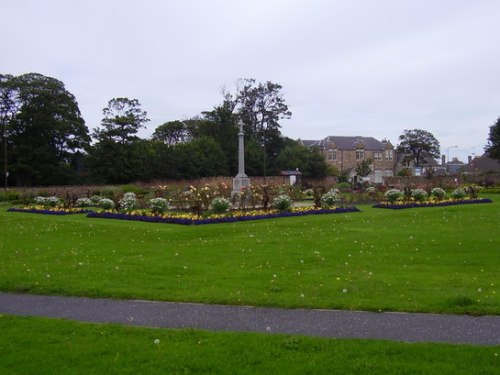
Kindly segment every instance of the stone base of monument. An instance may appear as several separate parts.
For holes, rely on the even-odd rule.
[[[250,185],[250,179],[248,176],[244,175],[237,175],[233,180],[233,185],[232,194],[239,194],[244,187],[249,187]]]

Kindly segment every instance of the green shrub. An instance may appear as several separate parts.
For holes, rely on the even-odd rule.
[[[323,195],[322,194],[321,201],[321,207],[325,208],[329,208],[336,205],[341,199],[340,191],[337,189],[331,189],[331,190]]]
[[[281,212],[282,212],[290,210],[290,209],[292,205],[292,201],[291,199],[288,195],[282,194],[274,198],[272,206]]]
[[[99,207],[104,208],[102,209],[108,210],[113,209],[115,205],[113,201],[114,200],[112,200],[108,198],[102,198],[98,203]]]
[[[212,201],[210,205],[210,210],[215,213],[223,213],[229,210],[230,206],[230,202],[228,199],[221,197],[217,197],[212,200]]]
[[[461,188],[456,188],[451,194],[451,195],[454,199],[459,200],[464,199],[467,195],[465,191]]]
[[[431,190],[431,196],[438,200],[442,200],[446,197],[446,193],[445,190],[439,187],[436,187]]]
[[[465,188],[465,191],[469,198],[474,199],[478,197],[478,194],[481,189],[481,186],[474,184],[472,185],[470,185]]]
[[[85,197],[83,198],[78,198],[75,203],[75,206],[78,207],[89,207],[93,205],[93,203],[91,199]]]
[[[404,195],[399,189],[388,189],[384,195],[387,200],[391,203],[393,203],[398,200],[402,199]]]
[[[411,192],[411,196],[415,201],[419,202],[423,202],[428,199],[428,194],[425,190],[421,189],[412,189]]]

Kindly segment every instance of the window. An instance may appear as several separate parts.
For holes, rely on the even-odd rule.
[[[385,151],[385,160],[393,160],[393,150],[391,149]]]
[[[327,160],[334,161],[338,160],[337,159],[337,150],[335,149],[329,149],[327,153]]]
[[[364,149],[356,149],[356,160],[364,160]]]
[[[374,155],[374,160],[377,161],[382,161],[383,159],[383,154],[380,152],[375,152]]]

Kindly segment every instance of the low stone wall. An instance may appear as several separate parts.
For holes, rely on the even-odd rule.
[[[451,189],[464,184],[478,184],[484,186],[489,186],[500,185],[500,175],[458,175],[454,176],[440,176],[429,178],[420,176],[400,177],[384,177],[384,186],[400,188],[408,187],[428,189],[434,187],[440,187],[446,189]]]

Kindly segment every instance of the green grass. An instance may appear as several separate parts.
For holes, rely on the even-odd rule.
[[[0,212],[0,290],[18,292],[199,302],[267,306],[437,312],[483,314],[500,314],[499,270],[500,262],[500,206],[498,197],[494,197],[495,203],[431,208],[419,208],[397,211],[360,206],[362,213],[323,215],[199,226],[186,226],[88,218],[83,215],[54,216],[6,212],[7,205]]]
[[[374,340],[337,340],[296,336],[241,333],[212,333],[203,331],[138,328],[106,324],[91,324],[49,319],[4,316],[0,316],[0,374],[24,374],[190,374],[194,373],[243,374],[423,374],[457,375],[464,374],[497,374],[500,363],[500,347],[435,344],[411,344]]]

